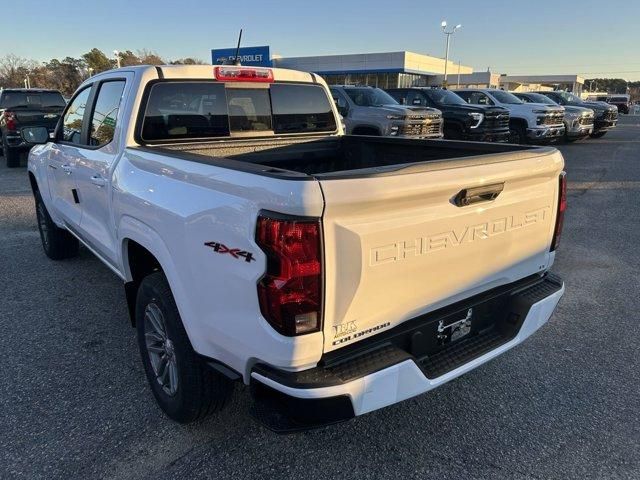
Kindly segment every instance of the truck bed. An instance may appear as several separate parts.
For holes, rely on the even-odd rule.
[[[465,165],[512,160],[518,157],[542,153],[540,148],[506,144],[436,140],[422,140],[384,137],[344,136],[312,139],[261,139],[181,144],[167,144],[144,147],[170,156],[232,168],[249,169],[255,172],[279,176],[294,174],[316,177],[350,177],[391,173],[411,166],[422,171],[427,164],[431,168],[437,168],[438,162],[446,161],[447,168],[452,167],[450,160],[461,160]]]

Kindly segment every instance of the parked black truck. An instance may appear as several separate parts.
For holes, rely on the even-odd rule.
[[[509,138],[509,111],[502,107],[486,105],[470,105],[452,91],[438,88],[413,87],[409,88],[387,89],[388,93],[401,103],[411,106],[422,106],[436,108],[442,112],[444,120],[444,137],[447,139],[496,142],[507,142]]]
[[[631,105],[630,99],[630,95],[610,95],[607,100],[607,103],[614,105],[618,108],[619,113],[625,114],[629,114]]]
[[[40,89],[19,89],[10,88],[0,90],[0,132],[1,140],[0,144],[8,167],[18,167],[20,163],[20,153],[28,150],[33,146],[23,140],[20,132],[23,127],[42,126],[47,127],[49,132],[53,132],[66,104],[60,92],[56,90]]]

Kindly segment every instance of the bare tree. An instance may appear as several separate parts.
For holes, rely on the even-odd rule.
[[[167,63],[155,52],[147,49],[137,50],[137,56],[139,57],[141,64],[150,65],[162,65]]]
[[[0,59],[0,86],[7,87],[20,87],[24,86],[24,80],[37,65],[35,62],[12,54],[8,54]]]
[[[126,66],[139,65],[142,63],[139,57],[130,50],[128,50],[119,53],[120,61],[121,66]]]
[[[187,58],[177,59],[170,62],[173,65],[202,65],[206,64],[202,60],[191,57],[185,57]]]

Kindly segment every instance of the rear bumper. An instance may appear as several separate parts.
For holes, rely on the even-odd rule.
[[[324,358],[318,367],[300,372],[288,372],[259,364],[255,366],[251,374],[251,385],[258,401],[268,399],[271,418],[285,419],[289,426],[285,430],[308,428],[344,420],[388,406],[431,390],[493,359],[522,342],[548,321],[564,291],[564,284],[558,276],[547,274],[526,279],[407,322],[385,333],[383,338],[371,337],[372,342],[348,352],[337,351],[338,356]],[[425,338],[432,335],[434,327],[445,319],[457,316],[477,306],[483,316],[492,318],[490,325],[437,349],[430,348]],[[268,426],[278,431],[278,425],[266,422]],[[500,306],[499,310],[488,310],[486,306]],[[262,415],[262,421],[270,415]]]

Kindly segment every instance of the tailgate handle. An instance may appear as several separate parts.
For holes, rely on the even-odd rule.
[[[504,188],[504,182],[495,184],[478,187],[468,188],[463,189],[454,197],[453,202],[456,206],[461,207],[471,205],[476,203],[495,200]]]

